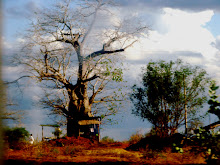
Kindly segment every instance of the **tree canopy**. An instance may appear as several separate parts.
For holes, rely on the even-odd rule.
[[[142,69],[142,86],[133,85],[133,92],[130,97],[134,105],[132,112],[134,114],[141,117],[143,120],[147,120],[151,123],[158,134],[162,136],[167,136],[174,133],[178,128],[184,124],[185,114],[185,105],[187,109],[187,120],[189,121],[198,118],[203,104],[207,101],[206,92],[206,88],[209,83],[209,79],[207,75],[206,71],[199,67],[198,66],[194,67],[188,64],[184,64],[182,60],[178,60],[174,62],[173,61],[167,62],[163,61],[153,62],[149,62],[146,67]]]
[[[216,99],[218,99],[218,94],[217,96],[216,92],[219,88],[219,86],[217,86],[215,81],[212,81],[209,89],[210,100],[209,98],[208,103],[210,106],[208,112],[216,115],[216,117],[217,115],[220,121],[220,102]]]

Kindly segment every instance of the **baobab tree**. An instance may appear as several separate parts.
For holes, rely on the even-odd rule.
[[[70,0],[65,0],[58,3],[52,8],[44,9],[37,13],[29,29],[25,35],[25,46],[16,58],[16,62],[20,65],[24,65],[26,69],[26,74],[22,77],[30,77],[37,81],[47,91],[41,102],[45,107],[50,108],[55,114],[61,114],[67,118],[67,136],[78,136],[78,120],[94,116],[92,109],[94,103],[104,103],[107,105],[112,102],[117,101],[117,97],[113,97],[111,91],[103,92],[103,90],[111,86],[112,81],[119,82],[123,80],[122,74],[123,74],[121,66],[117,63],[121,57],[120,53],[123,52],[137,41],[141,34],[145,33],[147,29],[138,19],[128,18],[130,19],[122,19],[115,16],[112,12],[115,7],[112,1],[99,0],[89,1],[79,1],[77,5]],[[107,116],[115,113],[115,110],[108,106],[103,116]]]

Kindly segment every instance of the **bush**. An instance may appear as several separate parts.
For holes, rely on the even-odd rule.
[[[62,135],[62,130],[61,132],[60,128],[56,128],[54,132],[52,132],[58,140],[58,138],[60,138],[61,133]]]
[[[213,159],[219,159],[220,157],[220,135],[218,134],[211,134],[210,131],[205,130],[200,128],[201,129],[199,129],[195,131],[196,135],[193,140],[195,147],[194,146],[193,150],[200,150],[198,151],[204,153],[206,159],[209,161]],[[196,147],[198,148],[195,148]]]
[[[4,138],[6,142],[8,142],[10,148],[17,149],[21,148],[19,146],[24,144],[26,140],[26,139],[29,135],[29,132],[24,128],[20,127],[16,127],[14,128],[4,128],[3,130],[4,134]]]
[[[114,143],[115,142],[114,139],[107,136],[106,136],[102,138],[101,142],[110,143]]]
[[[143,138],[139,141],[136,143],[130,145],[127,149],[128,150],[135,150],[135,151],[148,149],[151,150],[155,151],[160,152],[165,149],[171,147],[173,142],[174,142],[176,138],[172,137],[174,136],[166,137],[161,137],[157,135],[152,135],[148,134],[147,136]]]
[[[144,136],[138,131],[134,134],[132,134],[129,140],[130,145],[131,144],[134,144],[140,141]]]

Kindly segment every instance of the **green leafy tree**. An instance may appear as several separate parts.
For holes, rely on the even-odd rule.
[[[28,136],[29,136],[29,132],[24,128],[20,127],[15,127],[13,128],[4,128],[3,131],[5,140],[9,143],[9,147],[13,148],[19,145],[20,142],[25,141]]]
[[[92,117],[97,114],[103,117],[107,117],[118,112],[112,106],[119,100],[118,93],[114,93],[112,82],[119,82],[123,81],[123,74],[121,64],[116,63],[121,60],[120,52],[124,52],[127,48],[132,46],[145,31],[147,28],[140,23],[137,18],[121,19],[116,22],[108,21],[100,22],[100,18],[106,18],[107,21],[116,17],[110,12],[115,6],[112,0],[101,0],[79,1],[63,0],[55,5],[37,12],[35,17],[29,29],[24,35],[25,45],[20,54],[16,55],[15,61],[26,68],[26,74],[20,78],[31,77],[39,83],[45,92],[45,97],[42,96],[41,105],[51,110],[53,114],[64,116],[67,121],[67,136],[79,136],[79,128],[78,121],[87,118]],[[96,103],[104,105],[101,112],[96,112],[92,109]],[[109,89],[105,93],[104,89]]]
[[[56,130],[53,132],[52,132],[55,136],[58,140],[59,139],[61,134],[62,134],[62,132],[60,128],[59,127],[54,129]]]
[[[155,62],[149,62],[146,68],[142,68],[142,85],[144,86],[139,87],[136,85],[133,86],[133,92],[130,97],[134,105],[134,110],[133,108],[132,113],[140,117],[144,120],[148,120],[153,126],[154,131],[161,136],[167,136],[174,133],[178,128],[184,124],[185,114],[185,106],[187,106],[187,120],[189,121],[199,117],[199,113],[202,106],[206,101],[206,96],[205,90],[209,83],[209,79],[205,70],[204,70],[199,67],[193,67],[188,64],[184,64],[181,60],[174,61],[167,62],[163,61]]]
[[[210,104],[209,110],[208,112],[216,115],[216,117],[217,115],[220,121],[220,102],[217,100],[218,96],[217,94],[216,96],[216,92],[219,88],[219,86],[217,86],[215,81],[212,81],[210,87],[209,92],[210,98],[208,102],[209,106]]]

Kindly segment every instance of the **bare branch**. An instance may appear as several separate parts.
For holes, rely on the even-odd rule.
[[[130,47],[136,42],[138,41],[136,40],[134,41],[130,44],[125,47],[124,50]]]
[[[82,80],[82,82],[86,82],[94,80],[97,78],[101,77],[99,76],[96,75],[92,76],[92,77],[85,80]]]
[[[125,50],[123,49],[119,49],[110,51],[106,51],[102,49],[102,50],[95,52],[87,56],[85,59],[86,60],[92,59],[101,55],[106,54],[111,54],[115,53],[122,52]]]
[[[34,78],[36,76],[31,76],[25,75],[27,76],[22,76],[15,80],[10,82],[5,82],[3,83],[7,85],[8,84],[17,83],[20,79],[27,78]]]

